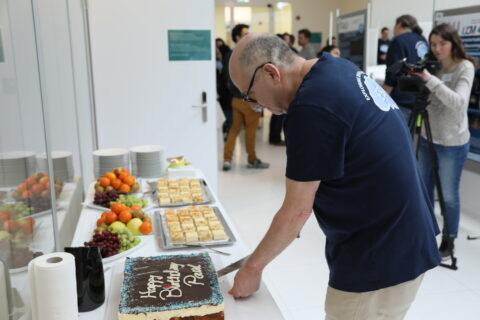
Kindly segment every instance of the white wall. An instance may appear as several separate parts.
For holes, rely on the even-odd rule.
[[[157,144],[165,146],[167,156],[176,156],[183,155],[203,172],[216,190],[218,168],[216,130],[216,119],[215,54],[212,38],[212,59],[207,61],[169,61],[168,52],[167,29],[193,30],[214,30],[214,11],[213,0],[192,1],[145,0],[140,3],[127,0],[89,1],[89,14],[91,37],[99,143],[99,148],[118,147],[131,147],[144,144]],[[207,92],[208,108],[208,122],[203,122],[201,110],[191,106],[200,104],[202,91]]]

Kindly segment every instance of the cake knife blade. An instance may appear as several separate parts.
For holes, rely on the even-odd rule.
[[[250,256],[251,255],[247,255],[247,256],[217,271],[217,277],[221,277],[225,275],[241,268],[248,259]]]

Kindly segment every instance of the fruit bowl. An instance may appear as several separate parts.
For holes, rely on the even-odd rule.
[[[12,197],[15,201],[24,203],[27,207],[32,208],[33,212],[31,213],[36,213],[43,212],[52,208],[52,204],[50,192],[50,180],[47,172],[37,172],[30,176],[22,183],[18,185],[12,195]],[[55,179],[54,182],[54,190],[56,198],[59,197],[63,189],[63,181]]]

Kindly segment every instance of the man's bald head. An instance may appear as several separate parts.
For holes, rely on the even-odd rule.
[[[274,35],[263,33],[250,33],[242,39],[234,50],[230,60],[230,67],[232,80],[237,84],[244,77],[250,77],[256,68],[263,63],[270,62],[278,67],[287,67],[292,64],[295,58],[295,54],[282,39]]]

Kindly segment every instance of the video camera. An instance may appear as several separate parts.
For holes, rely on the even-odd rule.
[[[424,93],[426,89],[423,80],[419,77],[412,74],[415,73],[422,72],[425,68],[432,74],[437,73],[441,68],[441,63],[435,60],[431,60],[427,58],[420,61],[416,63],[407,63],[406,58],[399,61],[391,66],[389,71],[396,75],[398,77],[398,89],[401,93],[416,94]]]

